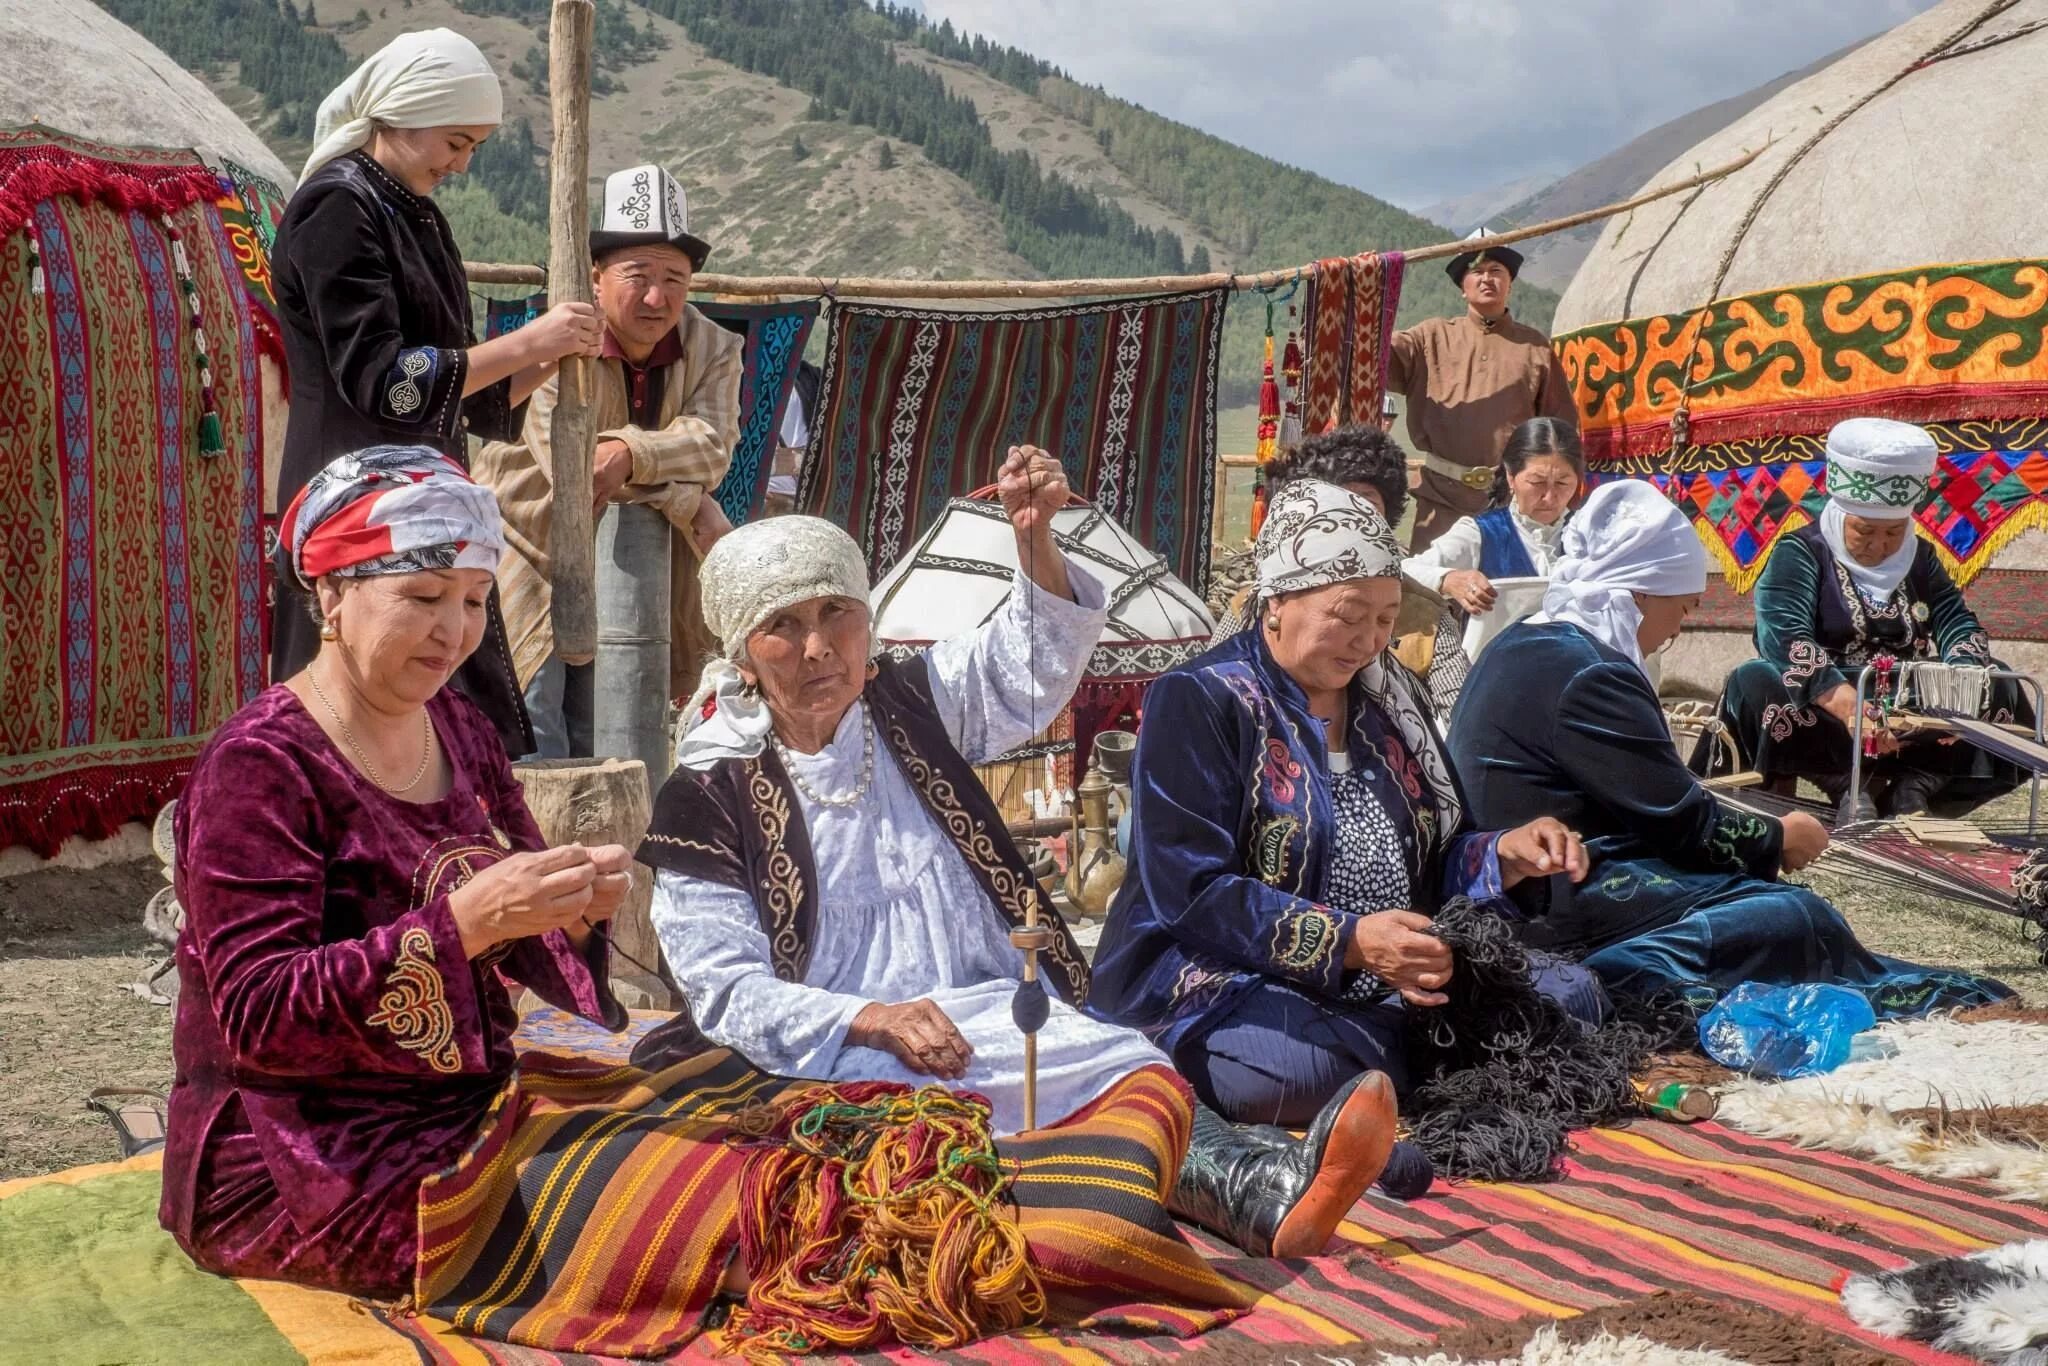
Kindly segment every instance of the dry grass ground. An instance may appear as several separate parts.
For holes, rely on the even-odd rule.
[[[87,871],[48,871],[0,880],[0,1087],[0,1180],[118,1156],[111,1129],[82,1106],[85,1095],[98,1085],[168,1087],[170,1076],[170,1009],[147,1004],[125,988],[148,972],[159,953],[139,928],[142,907],[159,882],[153,863],[128,863]],[[1922,897],[1890,895],[1840,877],[1814,877],[1814,885],[1841,904],[1864,941],[1880,952],[1989,972],[2016,987],[2034,1004],[2048,1005],[2048,976],[2012,918]]]

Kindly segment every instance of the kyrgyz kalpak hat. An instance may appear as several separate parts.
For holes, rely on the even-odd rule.
[[[659,166],[647,164],[614,173],[606,179],[601,227],[591,234],[590,245],[594,260],[622,248],[655,244],[673,245],[689,256],[695,269],[702,270],[710,253],[711,245],[688,231],[687,200],[681,187]]]
[[[1507,246],[1498,245],[1461,253],[1453,257],[1445,268],[1453,283],[1461,285],[1465,274],[1475,265],[1483,261],[1495,261],[1505,266],[1512,280],[1518,277],[1524,258],[1522,254]],[[1492,235],[1488,229],[1482,227],[1469,234],[1467,240],[1480,240]]]

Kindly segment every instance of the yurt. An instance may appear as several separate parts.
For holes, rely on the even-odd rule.
[[[1110,617],[1068,710],[1047,718],[1034,743],[983,768],[981,776],[1011,820],[1029,815],[1024,793],[1053,785],[1068,786],[1082,775],[1064,760],[1075,754],[1085,761],[1096,732],[1133,726],[1151,679],[1206,650],[1214,622],[1200,597],[1172,573],[1162,559],[1094,505],[1076,497],[1052,519],[1055,540],[1070,561],[1083,567],[1106,591]],[[899,651],[961,636],[984,624],[1011,593],[1020,564],[1015,535],[991,489],[951,500],[935,523],[874,588],[871,599],[876,643]]]
[[[262,525],[265,454],[278,448],[283,430],[281,350],[269,296],[268,249],[289,176],[274,154],[196,79],[89,0],[0,0],[0,285],[0,850],[19,845],[47,855],[69,837],[98,838],[154,813],[183,779],[206,735],[264,684]]]
[[[1726,575],[1667,665],[1666,676],[1712,693],[1732,662],[1747,656],[1750,617],[1746,598],[1775,539],[1816,513],[1823,497],[1822,436],[1837,419],[1861,414],[1925,423],[1944,454],[1919,526],[1935,543],[2007,659],[2041,666],[2048,619],[2038,606],[2048,581],[2048,472],[2048,227],[2038,207],[2048,196],[2048,158],[2030,152],[2047,128],[2037,102],[2011,99],[2048,69],[2048,0],[1946,0],[1794,85],[1678,158],[1649,181],[1663,184],[1762,148],[1751,164],[1724,179],[1611,220],[1560,301],[1552,331],[1576,393],[1594,475],[1649,475],[1688,510]]]

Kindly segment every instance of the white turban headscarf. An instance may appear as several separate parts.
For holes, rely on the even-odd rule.
[[[771,724],[769,709],[759,695],[747,689],[737,663],[751,634],[776,613],[801,602],[820,597],[848,597],[867,603],[870,587],[865,555],[845,530],[816,516],[787,515],[750,522],[722,537],[705,556],[700,571],[701,608],[707,626],[719,642],[723,657],[707,663],[697,691],[684,711],[677,763],[699,771],[728,758],[750,758],[762,753]],[[710,715],[703,714],[706,701],[714,704]]]
[[[1883,608],[1911,568],[1918,550],[1918,538],[1910,527],[1898,550],[1875,566],[1861,564],[1848,551],[1844,534],[1845,515],[1877,520],[1910,519],[1925,496],[1939,456],[1934,439],[1918,425],[1881,418],[1853,418],[1834,425],[1826,440],[1826,501],[1819,522],[1822,536],[1865,600],[1873,607]]]
[[[369,143],[374,123],[397,129],[497,125],[503,122],[503,100],[499,80],[486,58],[471,40],[446,28],[402,34],[369,58],[323,101],[316,116],[315,147],[300,176],[301,184],[325,164]]]
[[[1640,479],[1620,478],[1598,486],[1567,525],[1561,539],[1561,557],[1552,572],[1542,611],[1530,619],[1534,623],[1559,622],[1575,625],[1642,668],[1644,663],[1637,636],[1643,618],[1632,594],[1671,597],[1702,593],[1706,583],[1709,560],[1688,517],[1653,485]]]

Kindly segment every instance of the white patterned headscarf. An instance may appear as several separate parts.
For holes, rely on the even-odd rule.
[[[678,763],[701,771],[726,758],[751,758],[762,752],[772,720],[765,702],[746,687],[738,666],[749,637],[775,614],[798,603],[821,597],[848,597],[866,604],[870,587],[866,560],[858,545],[843,528],[815,516],[787,515],[753,521],[723,536],[705,556],[699,574],[702,612],[707,626],[720,643],[722,657],[707,664],[697,691],[684,711]]]
[[[1706,552],[1686,515],[1653,485],[1641,479],[1619,478],[1598,486],[1566,526],[1541,612],[1529,619],[1534,623],[1561,622],[1575,625],[1642,668],[1643,662],[1637,635],[1643,618],[1633,593],[1666,598],[1703,593],[1709,566]]]
[[[470,39],[444,28],[402,34],[370,57],[322,102],[315,120],[315,148],[300,175],[301,184],[325,164],[368,144],[375,124],[398,129],[498,125],[503,122],[503,98],[498,78],[484,55]]]
[[[1304,479],[1286,484],[1275,494],[1255,545],[1258,596],[1260,601],[1358,579],[1401,579],[1402,546],[1381,513],[1356,493],[1320,480]],[[1415,677],[1384,650],[1358,674],[1366,696],[1390,722],[1420,766],[1429,787],[1442,832],[1450,833],[1462,825],[1462,804],[1444,754],[1433,711]]]
[[[1286,484],[1274,495],[1255,545],[1258,595],[1262,599],[1358,579],[1401,577],[1402,547],[1382,515],[1360,496],[1340,486],[1315,479],[1301,479]]]
[[[1834,425],[1826,440],[1826,487],[1828,498],[1819,520],[1821,535],[1864,599],[1874,607],[1884,607],[1911,568],[1918,550],[1918,538],[1910,527],[1898,550],[1875,566],[1859,563],[1848,551],[1844,530],[1846,515],[1875,520],[1910,520],[1926,495],[1939,458],[1936,443],[1925,429],[1914,424],[1879,418],[1853,418]]]

